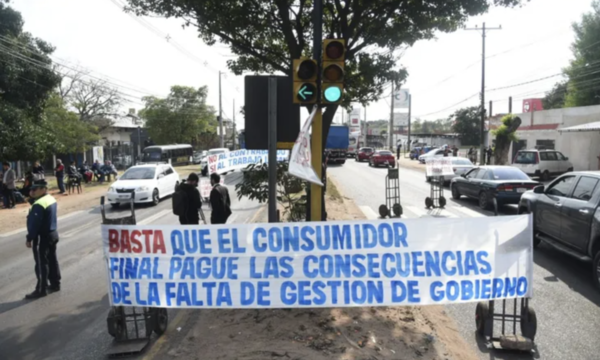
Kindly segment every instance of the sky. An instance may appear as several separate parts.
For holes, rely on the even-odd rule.
[[[9,4],[22,13],[25,23],[25,30],[57,47],[53,57],[60,64],[88,69],[93,76],[105,79],[125,94],[128,101],[123,110],[130,108],[142,109],[142,96],[166,96],[171,85],[182,85],[195,87],[209,86],[208,103],[218,109],[219,71],[222,71],[222,102],[224,117],[231,119],[235,111],[236,123],[239,129],[244,128],[243,117],[238,113],[244,101],[244,76],[235,76],[227,70],[226,62],[233,58],[226,45],[206,46],[193,28],[182,28],[182,20],[147,17],[141,18],[122,12],[121,0],[17,0]],[[480,27],[484,21],[487,27],[503,27],[486,33],[486,105],[493,100],[493,114],[508,112],[508,97],[513,96],[513,112],[520,112],[523,99],[542,97],[561,77],[557,76],[572,57],[570,46],[574,38],[571,23],[580,20],[582,14],[591,10],[591,0],[532,0],[518,9],[492,8],[487,14],[471,18],[467,23],[467,28]],[[408,69],[409,76],[403,88],[409,89],[412,96],[412,118],[431,120],[446,118],[461,107],[477,105],[480,100],[482,39],[480,31],[461,30],[449,34],[441,33],[433,40],[419,42],[405,51],[397,64]],[[367,121],[390,119],[390,94],[387,90],[386,97],[367,107]],[[510,87],[502,90],[492,90],[500,87]],[[526,82],[530,84],[514,86]]]

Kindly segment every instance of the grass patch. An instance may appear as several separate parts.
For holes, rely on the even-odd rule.
[[[337,188],[333,182],[329,179],[328,178],[327,188],[327,192],[326,192],[333,200],[340,201],[342,200],[342,196]]]

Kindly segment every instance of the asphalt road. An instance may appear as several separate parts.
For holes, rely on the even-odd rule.
[[[58,247],[58,254],[62,275],[62,291],[35,301],[24,301],[23,296],[35,288],[34,262],[31,251],[25,247],[25,232],[0,237],[0,360],[37,359],[77,360],[84,359],[105,359],[105,353],[112,347],[112,339],[106,331],[106,316],[109,308],[108,304],[106,268],[103,260],[102,243],[100,230],[101,214],[99,205],[91,204],[89,209],[59,218],[60,241]],[[228,222],[233,223],[249,222],[260,208],[260,204],[244,199],[238,201],[233,186],[241,180],[241,173],[237,172],[226,176],[225,182],[230,191],[233,213]],[[156,206],[136,206],[136,216],[138,224],[178,224],[178,219],[172,214],[171,201],[169,197]],[[107,207],[107,217],[127,216],[129,209],[113,210]],[[169,311],[170,318],[177,316],[177,311]],[[204,205],[205,215],[209,218],[211,213]]]
[[[600,342],[597,337],[600,332],[600,291],[592,287],[591,266],[577,261],[543,244],[534,253],[534,267],[533,298],[530,303],[536,311],[538,323],[535,354],[524,354],[491,350],[475,335],[475,303],[447,306],[447,311],[454,319],[461,334],[479,355],[480,359],[540,359],[559,360],[572,359],[583,360],[600,359]],[[383,168],[369,168],[366,163],[357,163],[352,160],[340,167],[328,167],[328,172],[339,185],[341,193],[353,199],[369,219],[378,218],[378,207],[385,202],[385,177],[388,171]],[[463,199],[456,201],[451,198],[450,190],[446,189],[444,194],[449,203],[444,210],[425,210],[424,199],[430,194],[430,185],[426,183],[424,173],[410,169],[400,168],[401,203],[404,211],[403,218],[438,217],[472,217],[493,216],[492,212],[483,211],[479,209],[475,200]],[[507,206],[500,209],[500,215],[516,214],[516,207]]]

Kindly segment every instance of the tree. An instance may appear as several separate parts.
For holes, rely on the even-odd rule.
[[[453,131],[459,135],[462,145],[478,145],[480,142],[480,131],[481,109],[480,105],[471,107],[460,109],[450,116],[453,125],[452,126]]]
[[[547,110],[552,109],[562,108],[565,106],[565,102],[568,88],[568,81],[562,81],[555,84],[552,90],[550,90],[542,100],[543,108]]]
[[[349,108],[351,102],[360,102],[363,106],[380,98],[386,86],[393,82],[397,89],[408,75],[406,69],[396,69],[399,51],[419,40],[433,38],[436,31],[452,32],[465,23],[468,17],[481,14],[487,11],[491,3],[502,6],[516,6],[523,0],[432,0],[416,1],[394,0],[323,0],[323,34],[325,38],[340,38],[345,40],[347,45],[344,107]],[[312,7],[313,2],[308,0],[276,0],[268,1],[248,0],[226,1],[176,0],[128,0],[126,11],[131,11],[138,15],[156,15],[183,19],[184,25],[196,28],[201,39],[210,45],[220,42],[226,44],[238,58],[227,61],[228,68],[237,75],[247,72],[291,74],[292,59],[311,55],[313,34]],[[323,142],[325,143],[337,106],[329,106],[323,116]]]
[[[46,101],[54,88],[59,84],[60,78],[52,69],[52,62],[50,55],[55,49],[49,44],[23,31],[23,20],[20,14],[0,1],[0,157],[4,159],[17,160],[30,160],[42,157],[47,146],[52,140],[47,132],[43,130],[44,120],[43,115]]]
[[[600,17],[600,2],[595,0],[592,4],[592,12],[583,15],[580,23],[574,23],[573,27],[575,34],[575,40],[572,46],[574,58],[571,62],[569,67],[565,69],[565,74],[569,77],[568,90],[566,97],[565,106],[570,107],[595,105],[600,104],[600,88],[597,83],[600,83],[600,71],[598,71],[600,60]]]
[[[146,105],[140,112],[140,116],[146,120],[146,126],[150,135],[158,144],[181,143],[189,143],[196,139],[199,134],[214,129],[215,121],[215,112],[213,108],[206,105],[206,99],[208,91],[206,86],[196,89],[184,86],[172,86],[170,93],[167,98],[162,99],[151,96],[142,98]]]
[[[511,114],[504,116],[501,120],[502,124],[496,129],[491,132],[496,136],[496,142],[494,154],[495,162],[496,165],[506,165],[508,162],[508,154],[511,143],[517,141],[516,130],[520,127],[522,120],[518,117]]]
[[[422,133],[422,121],[419,119],[415,119],[417,120],[411,121],[411,133],[416,133],[414,134]]]

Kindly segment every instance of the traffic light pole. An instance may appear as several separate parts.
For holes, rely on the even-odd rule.
[[[268,222],[271,223],[278,222],[277,215],[277,79],[271,76],[268,80],[268,130],[269,134],[268,139]]]
[[[318,178],[322,180],[323,158],[323,125],[321,103],[321,71],[320,71],[322,52],[322,23],[323,19],[322,8],[322,0],[314,0],[313,22],[314,26],[313,43],[313,57],[316,61],[319,68],[317,72],[317,108],[312,127],[311,149],[312,157],[312,165]],[[322,217],[323,187],[311,183],[310,194],[310,221],[321,221]]]

